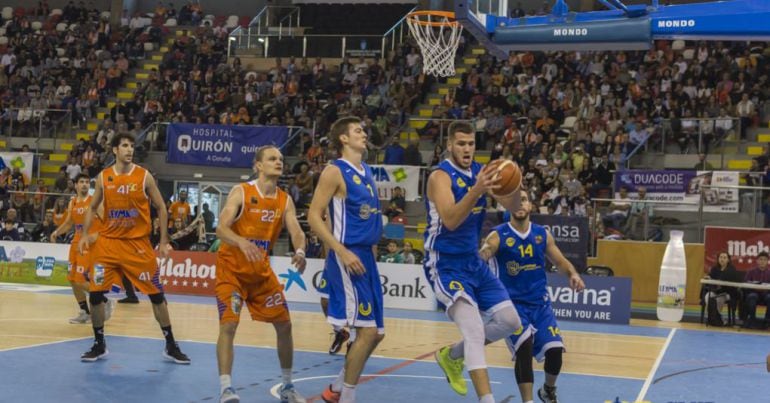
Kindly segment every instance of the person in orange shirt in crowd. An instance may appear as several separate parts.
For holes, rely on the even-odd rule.
[[[181,219],[184,226],[186,226],[189,220],[191,213],[191,208],[187,200],[188,196],[188,192],[184,190],[179,192],[177,201],[173,202],[169,208],[169,229],[172,225],[175,219]]]

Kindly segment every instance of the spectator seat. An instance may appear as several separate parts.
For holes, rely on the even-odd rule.
[[[38,21],[33,21],[31,24],[31,28],[35,31],[40,31],[40,30],[42,27],[42,22]]]
[[[586,275],[599,276],[610,277],[614,276],[614,270],[607,266],[587,266],[585,273]]]
[[[405,233],[405,227],[403,224],[391,223],[387,223],[383,229],[383,237],[387,239],[400,240],[404,239]]]
[[[57,9],[52,9],[49,15],[49,17],[58,16],[64,15],[62,9],[55,8]]]
[[[561,126],[561,129],[568,130],[566,131],[571,131],[575,124],[577,120],[577,116],[569,116],[565,118],[564,122]]]
[[[7,45],[9,41],[8,37],[4,36],[3,36],[1,37],[0,38],[0,45]]]
[[[169,27],[176,27],[177,25],[177,20],[174,18],[170,18],[165,22],[164,26]]]
[[[11,20],[13,17],[13,8],[11,7],[4,7],[1,14],[3,19],[6,20]]]
[[[56,25],[56,31],[59,32],[65,32],[67,28],[67,24],[62,22]]]

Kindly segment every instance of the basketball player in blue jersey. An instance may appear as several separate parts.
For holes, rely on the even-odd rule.
[[[534,379],[532,361],[533,356],[541,363],[545,358],[545,385],[537,391],[541,401],[547,403],[557,403],[556,380],[561,369],[564,346],[547,291],[546,257],[568,275],[571,288],[580,293],[586,286],[572,264],[564,256],[557,246],[553,237],[545,227],[529,222],[531,204],[525,191],[521,191],[521,208],[513,213],[509,222],[496,226],[487,237],[480,251],[481,258],[490,261],[490,266],[500,279],[517,310],[522,322],[523,330],[515,333],[505,340],[515,358],[515,374],[523,402],[528,403],[533,402],[533,383]]]
[[[342,157],[331,162],[321,173],[308,213],[308,219],[311,229],[316,232],[329,251],[326,261],[326,275],[329,291],[328,322],[339,327],[348,326],[356,332],[355,340],[348,350],[344,367],[339,376],[321,395],[325,402],[355,402],[355,388],[368,358],[384,336],[383,309],[383,295],[374,250],[381,237],[382,229],[382,216],[378,194],[370,168],[362,161],[367,145],[367,135],[357,117],[348,117],[337,120],[330,128],[329,138]],[[323,216],[327,207],[331,221],[331,230],[324,221]]]
[[[482,170],[482,166],[473,160],[475,149],[475,129],[466,122],[453,122],[448,129],[448,150],[451,156],[439,164],[437,169],[430,174],[427,186],[427,200],[428,225],[425,234],[425,248],[427,257],[424,266],[439,301],[446,306],[448,315],[458,327],[463,337],[463,341],[440,349],[436,354],[436,360],[446,375],[452,389],[463,396],[467,393],[467,386],[462,372],[466,364],[480,403],[494,402],[487,372],[484,345],[506,337],[521,327],[519,317],[501,283],[477,253],[485,210],[487,193],[500,187],[494,173]],[[514,192],[510,197],[497,199],[505,207],[513,211],[518,209],[519,192]],[[486,323],[482,320],[481,311],[489,318]]]

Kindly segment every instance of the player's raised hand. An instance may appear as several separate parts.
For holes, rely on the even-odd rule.
[[[238,243],[238,247],[243,253],[246,258],[248,262],[255,262],[261,259],[264,253],[260,248],[253,243],[245,239],[241,239]]]
[[[347,271],[354,274],[361,275],[366,272],[365,268],[359,257],[347,249],[345,249],[340,253],[338,255],[344,266]]]
[[[583,291],[585,288],[585,284],[579,274],[575,273],[570,276],[570,286],[574,291],[579,292]]]
[[[474,188],[478,189],[481,194],[493,191],[500,188],[500,179],[498,174],[495,169],[487,169],[486,165],[479,173],[476,179],[476,183],[474,186]]]

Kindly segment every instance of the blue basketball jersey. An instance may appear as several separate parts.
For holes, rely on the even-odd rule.
[[[494,227],[493,231],[498,233],[500,243],[497,253],[491,260],[490,268],[496,273],[511,298],[514,302],[541,303],[548,301],[546,270],[546,264],[547,231],[545,227],[531,223],[528,231],[522,234],[517,232],[509,222]]]
[[[460,226],[451,231],[444,226],[436,209],[435,204],[426,197],[427,225],[425,232],[425,250],[436,251],[451,255],[476,254],[479,244],[479,238],[483,223],[486,204],[486,197],[480,197],[470,214]],[[451,194],[455,203],[459,202],[468,192],[470,188],[475,184],[477,175],[483,166],[474,161],[469,170],[463,170],[447,159],[441,162],[437,168],[444,171],[450,176],[451,184]],[[436,197],[450,197],[448,191],[445,196],[444,192]]]
[[[374,245],[378,243],[381,237],[382,229],[382,214],[375,182],[370,167],[362,162],[362,171],[346,160],[338,159],[331,162],[340,169],[346,185],[347,194],[345,198],[334,197],[328,206],[332,224],[332,232],[335,238],[344,245],[348,246],[355,245]]]

